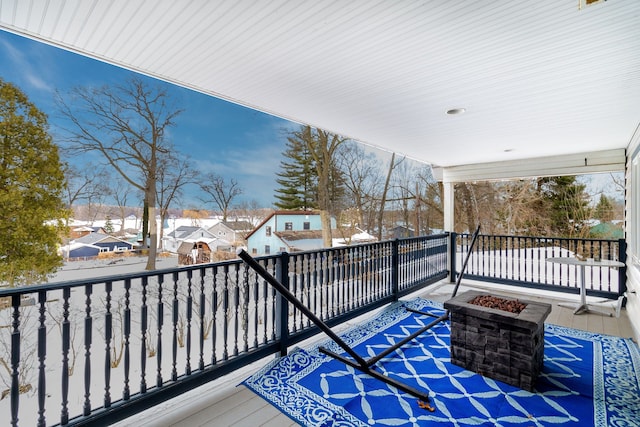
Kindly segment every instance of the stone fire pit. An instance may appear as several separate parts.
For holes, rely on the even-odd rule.
[[[532,392],[536,381],[542,368],[544,356],[544,322],[551,310],[551,305],[517,299],[527,306],[518,314],[468,303],[476,297],[489,295],[510,300],[513,298],[477,291],[468,291],[453,298],[444,303],[444,307],[451,312],[451,363],[482,375]]]

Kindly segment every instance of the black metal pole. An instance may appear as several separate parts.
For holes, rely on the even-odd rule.
[[[245,250],[241,249],[237,252],[239,257],[255,270],[259,275],[273,286],[286,299],[305,315],[319,328],[350,355],[355,361],[364,368],[368,367],[366,361],[361,357],[335,333],[320,319],[312,312],[261,265],[255,260]]]
[[[479,224],[473,236],[469,247],[469,251],[467,253],[459,275],[454,288],[451,298],[455,297],[457,293],[459,287],[465,271],[475,243],[480,231],[480,226]]]
[[[375,356],[369,358],[367,362],[369,366],[373,365],[383,358],[417,337],[433,327],[434,326],[448,318],[448,314],[446,314],[441,316],[436,319],[410,335],[406,337],[402,340],[383,351]]]

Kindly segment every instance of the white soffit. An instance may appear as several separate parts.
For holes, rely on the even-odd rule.
[[[195,0],[188,2],[169,0],[0,0],[0,28],[288,119],[322,128],[389,151],[441,166],[460,165],[626,148],[640,119],[640,0],[609,0],[580,8],[578,0],[499,1],[435,0],[374,1],[286,0]],[[447,109],[465,108],[465,114],[446,115]]]
[[[499,180],[532,177],[539,177],[586,174],[623,171],[625,167],[626,157],[624,149],[612,150],[535,158],[501,162],[494,162],[444,168],[434,168],[437,179],[446,182],[461,182]]]

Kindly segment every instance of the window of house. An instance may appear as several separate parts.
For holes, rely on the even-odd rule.
[[[303,229],[306,230],[310,230],[310,222],[304,222],[303,225]]]
[[[265,245],[265,254],[268,254],[266,255],[270,254],[270,245]]]
[[[256,255],[257,253],[257,248],[252,248],[252,255]]]
[[[265,227],[266,235],[267,236],[271,236],[271,226],[267,226]]]
[[[292,222],[285,222],[285,229],[286,231],[290,231],[293,230],[293,226]]]

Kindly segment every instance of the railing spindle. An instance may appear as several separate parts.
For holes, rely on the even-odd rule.
[[[243,277],[241,285],[242,289],[242,312],[242,348],[245,353],[248,352],[248,332],[249,310],[249,275],[246,266],[243,270]]]
[[[217,340],[218,336],[217,331],[217,321],[218,299],[218,293],[217,289],[218,285],[218,266],[214,266],[212,273],[212,302],[211,306],[212,316],[212,353],[211,362],[214,366],[217,362]]]
[[[239,273],[238,266],[239,265],[235,264],[234,273],[235,278],[234,285],[234,341],[233,356],[237,356],[239,351],[238,342],[239,344],[239,317],[240,295],[240,290]]]
[[[129,400],[130,396],[130,346],[131,324],[130,294],[131,283],[131,279],[127,278],[124,283],[125,291],[124,326],[123,324],[124,332],[124,376],[123,399],[125,401]]]
[[[172,381],[176,381],[178,377],[177,368],[178,344],[178,333],[179,311],[178,289],[179,277],[178,272],[173,272],[173,288],[172,311],[172,368],[171,375]]]
[[[157,275],[158,288],[157,312],[157,340],[156,348],[157,346],[156,355],[156,386],[161,387],[163,383],[162,370],[163,344],[162,335],[163,337],[164,311],[164,307],[162,290],[163,290],[164,275]]]
[[[229,300],[228,277],[228,264],[225,263],[223,273],[223,308],[222,312],[223,316],[223,352],[222,359],[226,361],[228,358],[228,332],[229,310]]]
[[[107,408],[111,406],[110,384],[111,378],[111,363],[112,365],[111,354],[112,338],[113,338],[111,305],[112,297],[112,282],[108,280],[105,284],[105,290],[106,294],[105,299],[105,355],[104,376],[105,380],[104,407]]]
[[[186,356],[185,371],[186,375],[191,375],[191,328],[193,303],[192,290],[192,286],[193,270],[187,270],[187,293],[186,316]]]
[[[47,333],[46,326],[46,309],[45,305],[47,298],[47,291],[38,291],[39,316],[38,337],[38,392],[38,416],[37,427],[46,427],[45,409],[46,395],[46,380],[45,363],[47,351],[46,342],[46,337]]]
[[[85,306],[84,329],[84,403],[82,409],[82,415],[88,415],[91,413],[91,340],[92,324],[93,322],[91,316],[91,301],[92,285],[85,285]]]
[[[200,270],[200,282],[199,305],[200,328],[199,333],[199,369],[202,370],[205,368],[204,353],[204,346],[206,322],[206,309],[205,286],[205,280],[206,270],[203,266]]]
[[[141,330],[141,353],[140,357],[141,362],[140,377],[140,389],[141,393],[145,393],[147,388],[146,377],[146,365],[148,345],[147,342],[147,322],[148,316],[147,309],[148,311],[147,302],[147,291],[148,277],[144,276],[142,279],[142,303],[140,316]]]
[[[71,293],[71,288],[65,288],[63,291],[63,310],[62,333],[62,348],[63,356],[62,360],[61,385],[62,399],[61,422],[62,425],[67,424],[69,420],[69,412],[68,408],[69,398],[69,362],[70,340],[69,301]]]
[[[20,311],[21,295],[15,295],[11,297],[12,317],[11,348],[11,386],[10,390],[11,426],[18,426],[19,412],[19,399],[20,391],[19,372],[21,353]],[[66,403],[63,399],[63,416]]]

